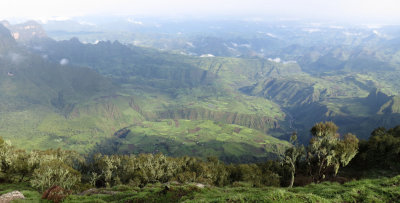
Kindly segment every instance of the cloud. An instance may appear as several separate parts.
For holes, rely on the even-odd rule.
[[[350,21],[359,20],[366,22],[377,20],[388,21],[398,23],[400,19],[400,8],[398,0],[300,0],[249,0],[245,1],[241,0],[204,0],[200,1],[188,0],[120,0],[70,0],[66,1],[44,0],[21,0],[11,1],[4,0],[0,2],[0,18],[26,18],[41,19],[44,23],[51,19],[65,19],[88,15],[100,15],[153,16],[172,17],[176,16],[185,17],[191,16],[198,17],[221,16],[230,17],[234,16],[247,18],[252,17],[263,19],[267,19],[271,16],[276,16],[282,18],[294,18],[327,19],[336,21],[341,20],[346,22]],[[133,20],[133,23],[141,24],[141,21]]]
[[[79,21],[79,24],[84,25],[92,26],[96,26],[96,24],[90,22],[84,21]]]
[[[279,58],[271,59],[273,58],[268,58],[269,61],[279,63],[281,62],[281,59]]]
[[[63,66],[68,64],[69,62],[69,60],[65,58],[64,58],[60,60],[60,65],[64,65]]]
[[[25,57],[18,53],[16,53],[12,52],[8,54],[8,59],[11,60],[12,63],[17,64],[21,63],[25,58]]]
[[[138,25],[143,25],[143,22],[134,20],[133,18],[129,18],[126,20],[130,23]]]
[[[320,32],[321,30],[317,28],[303,28],[305,29],[301,29],[305,32],[312,33],[316,32]]]

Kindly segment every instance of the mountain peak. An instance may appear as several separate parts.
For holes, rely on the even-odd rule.
[[[0,51],[1,51],[14,45],[15,41],[12,36],[10,32],[4,25],[0,23]]]
[[[2,24],[0,24],[0,36],[3,38],[7,38],[11,37],[11,35],[10,30],[9,30]]]
[[[1,24],[7,28],[11,25],[10,24],[7,20],[2,20],[1,22],[0,20],[0,24]]]
[[[366,99],[366,100],[373,112],[375,112],[379,110],[382,106],[383,105],[388,102],[391,98],[390,96],[384,93],[380,90],[376,88],[372,89],[369,94]]]
[[[30,20],[24,23],[12,25],[6,21],[4,21],[0,22],[2,24],[6,27],[11,31],[11,34],[15,40],[23,43],[28,42],[35,38],[47,38],[46,32],[44,30],[40,24],[35,21]]]

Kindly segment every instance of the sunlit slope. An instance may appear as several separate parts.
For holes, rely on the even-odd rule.
[[[261,98],[244,95],[232,88],[220,87],[214,74],[207,75],[207,70],[174,61],[173,57],[171,63],[163,59],[153,60],[154,51],[150,49],[151,57],[147,57],[145,51],[137,55],[135,60],[126,62],[133,66],[125,69],[125,63],[119,63],[108,58],[103,60],[110,69],[94,69],[82,66],[86,64],[73,63],[73,58],[66,57],[71,63],[59,63],[64,58],[55,59],[48,55],[27,50],[13,39],[5,28],[1,38],[2,45],[0,63],[0,82],[1,100],[0,135],[17,146],[27,149],[63,148],[86,152],[95,150],[104,141],[119,139],[115,134],[118,130],[144,122],[157,123],[159,119],[165,118],[198,120],[198,122],[211,123],[218,121],[220,126],[229,126],[234,123],[239,124],[235,129],[245,128],[249,139],[238,142],[239,131],[234,135],[229,134],[233,144],[220,144],[219,140],[227,137],[217,124],[209,124],[205,142],[218,142],[217,148],[213,145],[198,149],[197,157],[213,155],[224,157],[236,156],[229,161],[243,161],[256,160],[279,156],[288,144],[265,134],[272,129],[275,133],[282,134],[279,122],[285,119],[278,105]],[[152,139],[145,140],[151,147],[159,141]],[[118,50],[123,49],[132,50],[120,44],[114,43]],[[261,146],[267,140],[272,140],[268,145],[268,149]],[[252,138],[257,136],[263,139],[257,144]],[[254,149],[258,153],[254,157],[248,152]],[[178,155],[187,152],[173,151],[170,153]],[[145,58],[138,64],[136,59],[141,57]],[[180,133],[182,140],[187,135]],[[118,73],[118,64],[122,72]],[[154,133],[162,137],[167,135]],[[177,134],[171,130],[169,134]],[[193,146],[187,145],[186,150]],[[96,46],[96,51],[102,50]],[[230,154],[224,151],[230,149]],[[150,127],[150,131],[156,130]]]
[[[396,124],[396,108],[392,108],[390,103],[372,106],[368,104],[372,98],[367,96],[376,89],[390,96],[398,92],[395,67],[397,49],[384,44],[380,47],[387,52],[378,49],[373,46],[381,40],[373,36],[357,42],[354,46],[350,44],[329,46],[329,43],[322,43],[320,47],[307,47],[306,44],[288,47],[277,52],[283,58],[278,60],[260,58],[194,57],[146,48],[124,45],[118,42],[100,42],[96,44],[84,44],[75,39],[57,42],[50,40],[34,41],[31,47],[40,46],[39,53],[48,55],[50,60],[57,61],[67,57],[71,63],[89,67],[110,78],[122,87],[120,91],[122,95],[134,95],[142,114],[147,120],[168,119],[212,120],[229,124],[235,124],[260,130],[271,135],[288,137],[295,129],[307,135],[309,127],[322,120],[332,120],[338,123],[342,131],[350,131],[361,137],[368,137],[375,123],[389,127]],[[367,128],[357,128],[360,123]]]
[[[80,67],[65,65],[61,65],[47,60],[41,56],[28,51],[14,41],[10,34],[5,28],[0,26],[3,29],[0,36],[1,45],[0,70],[0,88],[1,136],[27,148],[38,148],[59,147],[63,144],[54,144],[49,137],[53,137],[64,136],[64,134],[59,134],[48,129],[59,128],[65,128],[72,132],[78,132],[90,127],[83,127],[82,122],[70,120],[70,114],[81,104],[88,103],[92,103],[93,99],[107,95],[112,95],[117,88],[110,80],[90,69]],[[97,125],[103,126],[104,122]],[[75,123],[73,124],[67,124],[68,122]],[[57,122],[66,120],[66,122]]]
[[[257,59],[211,58],[188,57],[186,56],[137,47],[128,47],[117,42],[101,42],[97,44],[82,44],[76,38],[68,41],[57,42],[49,40],[40,43],[42,49],[41,53],[48,54],[51,59],[57,61],[67,57],[73,63],[89,67],[111,78],[122,87],[121,92],[126,95],[134,95],[140,100],[147,100],[138,107],[149,110],[153,116],[161,118],[192,119],[198,120],[206,119],[246,126],[267,132],[271,129],[279,129],[281,135],[287,126],[285,115],[277,104],[268,100],[243,94],[238,88],[253,84],[253,81],[268,75],[276,75],[294,74],[300,71],[299,67],[294,64],[283,65],[275,64],[267,60]]]
[[[161,153],[176,156],[191,156],[204,157],[215,156],[227,162],[251,162],[264,160],[268,158],[278,158],[289,145],[288,142],[274,138],[260,131],[237,125],[229,124],[207,120],[200,120],[196,121],[188,120],[166,119],[155,121],[149,121],[137,122],[115,133],[115,137],[99,144],[96,148],[99,152],[108,153],[115,153],[116,151],[120,153]]]

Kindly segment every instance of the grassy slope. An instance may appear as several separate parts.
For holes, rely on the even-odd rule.
[[[51,42],[44,46],[51,50],[57,50],[49,57],[58,60],[63,57],[70,58],[73,63],[92,67],[100,72],[116,79],[127,91],[127,95],[137,95],[142,107],[150,112],[159,111],[170,111],[163,118],[190,119],[200,119],[199,116],[180,115],[182,110],[193,112],[208,110],[218,113],[233,112],[249,115],[261,115],[271,118],[280,125],[281,132],[275,135],[280,136],[290,131],[287,116],[281,108],[289,108],[289,112],[293,115],[303,115],[302,108],[295,109],[304,104],[316,103],[325,109],[308,108],[311,112],[310,116],[318,119],[335,120],[341,120],[340,116],[347,117],[357,120],[364,120],[375,115],[370,113],[368,107],[357,100],[367,96],[369,91],[376,87],[390,93],[394,91],[390,81],[386,81],[387,75],[372,75],[349,67],[349,71],[338,74],[330,62],[339,59],[331,58],[323,63],[330,65],[326,71],[320,71],[321,66],[317,65],[317,74],[313,75],[303,72],[298,63],[277,63],[257,58],[250,59],[222,57],[211,57],[207,58],[192,57],[136,47],[129,49],[118,43],[103,43],[95,45],[85,45],[76,40],[58,42]],[[315,119],[309,119],[302,116],[297,116],[295,123],[300,127],[307,129],[315,123]],[[234,123],[262,130],[268,132],[271,126],[261,127],[244,122],[232,122]],[[254,97],[243,94],[239,89],[244,87],[253,87],[251,93]],[[213,117],[204,118],[200,116],[200,118],[221,121]],[[79,54],[76,50],[81,50],[83,54]],[[340,126],[344,128],[352,128],[347,126]],[[339,53],[332,56],[340,56]]]
[[[97,142],[113,136],[114,132],[129,125],[135,120],[141,120],[144,118],[129,106],[129,99],[122,97],[112,98],[114,99],[102,98],[98,98],[75,106],[72,112],[67,117],[46,107],[38,106],[19,111],[7,112],[0,119],[0,125],[2,129],[0,136],[11,141],[15,146],[27,149],[43,149],[60,147],[64,149],[69,149],[81,152],[87,151],[94,147]]]
[[[242,94],[237,90],[238,86],[251,84],[248,79],[259,69],[268,69],[270,65],[265,65],[263,61],[258,59],[210,58],[196,58],[162,52],[154,50],[135,47],[131,49],[121,44],[104,42],[96,45],[83,45],[76,40],[57,42],[51,41],[44,42],[44,53],[49,55],[50,59],[56,61],[64,57],[69,59],[73,63],[90,67],[111,78],[121,86],[118,94],[134,98],[137,109],[145,119],[152,120],[160,118],[188,119],[197,120],[214,120],[230,124],[232,123],[261,130],[267,132],[274,128],[281,128],[274,135],[282,135],[286,127],[285,115],[277,104],[261,98]],[[133,115],[128,119],[136,121],[138,116]],[[105,120],[104,126],[111,125]],[[47,54],[46,49],[52,52]],[[127,108],[122,107],[121,112]],[[95,113],[93,117],[99,115]]]
[[[116,195],[96,194],[88,196],[74,195],[69,196],[64,202],[124,202],[128,200],[142,202],[396,202],[400,197],[400,190],[398,189],[400,184],[400,175],[392,178],[367,179],[352,181],[342,184],[326,182],[319,184],[313,184],[302,187],[296,187],[291,189],[270,187],[258,188],[254,188],[245,183],[238,183],[236,187],[206,187],[202,189],[198,188],[193,184],[177,185],[172,185],[168,191],[164,191],[165,185],[161,184],[148,185],[143,188],[124,186],[118,186],[104,190],[119,191]],[[6,193],[15,190],[20,190],[27,198],[27,200],[18,202],[39,202],[40,194],[31,188],[22,184],[20,185],[12,184],[14,185],[2,184],[0,187],[0,194]]]
[[[76,40],[58,42],[49,43],[47,49],[53,51],[54,55],[45,52],[51,60],[58,61],[66,56],[73,63],[91,67],[103,74],[108,76],[121,85],[118,93],[105,94],[96,96],[112,96],[106,101],[95,101],[85,96],[96,90],[91,84],[96,78],[79,78],[87,75],[69,71],[62,72],[67,78],[51,80],[46,74],[57,75],[50,70],[40,71],[28,72],[32,78],[49,78],[47,82],[52,84],[56,81],[63,81],[58,88],[50,88],[39,82],[30,85],[29,80],[20,80],[21,88],[12,82],[23,72],[15,71],[17,77],[11,78],[3,74],[4,79],[1,91],[11,95],[17,89],[25,94],[29,100],[47,105],[63,90],[67,103],[72,105],[72,108],[61,108],[52,113],[50,109],[39,108],[34,106],[6,114],[10,121],[4,121],[7,130],[1,133],[6,138],[11,139],[19,145],[24,145],[20,138],[28,134],[34,144],[26,148],[54,146],[83,151],[93,146],[103,138],[109,138],[116,131],[131,124],[135,121],[164,119],[169,118],[175,119],[210,120],[249,127],[277,137],[290,134],[291,130],[284,108],[299,107],[291,112],[294,116],[298,128],[308,129],[316,122],[322,120],[334,120],[343,121],[343,117],[355,122],[342,122],[338,125],[344,129],[356,129],[347,123],[358,124],[360,120],[375,116],[360,99],[366,97],[370,89],[377,86],[386,87],[389,82],[377,82],[383,80],[364,73],[347,73],[339,76],[329,72],[320,76],[312,75],[303,72],[297,63],[286,64],[273,62],[263,59],[252,59],[217,57],[205,58],[191,57],[135,47],[131,49],[121,44],[105,42],[94,45],[85,45]],[[75,87],[68,82],[72,79],[82,81],[89,79],[87,83],[81,87]],[[250,96],[238,90],[243,87],[251,87],[255,85]],[[21,115],[31,119],[34,115],[39,115],[36,120],[25,119],[25,124],[18,123]],[[130,97],[133,97],[138,108],[134,109],[129,107]],[[300,105],[312,103],[308,109]],[[10,102],[5,102],[4,107],[8,109]],[[124,98],[114,98],[115,95],[123,95]],[[372,120],[363,124],[368,127]],[[36,59],[38,66],[43,61]],[[27,104],[17,104],[25,108]],[[391,121],[383,121],[379,123],[391,123]],[[353,132],[359,135],[363,133]]]
[[[67,113],[63,108],[57,109],[41,104],[20,105],[24,108],[7,109],[0,120],[2,130],[0,136],[11,141],[14,145],[27,149],[41,149],[58,147],[75,150],[82,152],[91,150],[96,144],[107,138],[112,138],[115,131],[125,127],[148,119],[155,120],[159,117],[158,113],[173,109],[181,109],[186,106],[194,111],[218,112],[210,116],[199,115],[194,118],[198,120],[217,119],[219,112],[227,112],[226,116],[235,113],[239,115],[248,115],[267,116],[273,120],[283,120],[284,116],[277,105],[261,98],[243,95],[236,93],[220,93],[213,87],[203,87],[186,89],[182,88],[174,95],[167,91],[163,91],[149,87],[129,85],[123,85],[119,93],[112,93],[108,96],[95,95],[80,101],[68,99],[65,103],[74,103]],[[215,130],[209,127],[211,137],[215,138],[222,134],[220,130]],[[247,154],[248,147],[239,151]],[[198,155],[212,155],[211,150],[207,153]],[[179,115],[170,115],[177,118],[185,116]],[[242,144],[253,145],[246,141]],[[224,122],[224,117],[220,117],[220,121]],[[218,155],[220,149],[214,149]],[[37,87],[34,91],[41,91]],[[263,133],[262,137],[269,137]],[[49,102],[44,99],[44,103]],[[31,140],[26,143],[26,139]],[[54,95],[49,97],[58,97]],[[158,142],[153,140],[150,142]]]
[[[122,144],[118,150],[123,153],[156,153],[161,152],[168,155],[179,156],[197,156],[201,157],[214,156],[226,159],[228,156],[233,162],[232,158],[248,157],[263,158],[276,158],[276,154],[282,154],[289,145],[286,141],[279,140],[256,130],[237,125],[220,123],[208,120],[197,120],[199,121],[166,119],[155,122],[144,121],[128,128],[131,132],[124,138],[119,139]]]
[[[125,144],[119,152],[157,152],[156,150],[173,155],[193,155],[202,157],[211,156],[253,156],[261,158],[275,154],[282,154],[288,143],[274,138],[268,134],[242,126],[230,124],[218,123],[208,120],[175,120],[170,119],[157,121],[153,118],[148,122],[144,116],[151,113],[155,105],[150,103],[158,103],[163,110],[163,103],[160,95],[154,98],[149,95],[145,97],[113,95],[108,97],[100,97],[84,103],[76,105],[72,111],[66,116],[40,106],[30,109],[19,111],[7,112],[4,117],[0,118],[0,127],[4,130],[0,131],[0,136],[11,141],[15,146],[27,149],[43,149],[59,147],[83,152],[91,151],[95,146],[105,140],[116,140],[114,132],[129,125],[132,132],[123,142]],[[143,104],[143,109],[134,109],[130,104],[133,97],[135,104]],[[134,150],[127,150],[128,144],[141,147]],[[161,142],[165,144],[161,147],[154,147]],[[168,98],[165,102],[171,102]]]
[[[28,148],[54,146],[84,151],[90,148],[102,138],[108,138],[117,130],[129,125],[134,121],[148,119],[153,120],[161,117],[158,113],[169,112],[160,118],[214,120],[227,123],[234,123],[261,130],[270,135],[281,136],[288,128],[286,117],[278,103],[282,106],[291,105],[288,99],[292,95],[284,95],[298,89],[309,88],[313,91],[295,96],[294,101],[305,102],[315,99],[327,109],[322,112],[312,109],[310,114],[304,118],[313,117],[313,119],[302,119],[312,121],[303,125],[307,128],[314,124],[315,119],[329,119],[333,116],[371,116],[366,105],[352,98],[364,97],[368,94],[367,90],[374,82],[373,78],[362,75],[326,76],[315,78],[305,74],[290,74],[287,69],[296,71],[296,67],[255,59],[209,58],[186,58],[181,56],[173,55],[169,59],[167,56],[161,55],[169,60],[182,60],[190,64],[195,65],[218,76],[212,85],[197,85],[190,87],[176,89],[169,83],[169,79],[148,79],[164,84],[164,90],[147,84],[141,85],[135,77],[129,82],[123,84],[118,95],[124,95],[124,99],[109,98],[119,116],[110,118],[107,111],[109,101],[94,101],[84,102],[74,107],[72,117],[64,118],[63,116],[47,110],[43,110],[39,113],[36,109],[31,111],[14,112],[8,115],[10,120],[6,126],[19,126],[2,132],[3,136],[10,139],[20,146],[24,145]],[[251,81],[261,80],[267,75],[271,76],[277,80],[268,94],[275,93],[274,98],[275,103],[259,97],[261,93],[254,92],[255,96],[244,95],[236,89],[243,86],[251,85]],[[250,118],[232,121],[225,118],[230,116],[227,112],[242,115],[250,115]],[[17,115],[33,118],[32,115],[44,115],[32,121],[26,120],[24,125],[19,124]],[[259,120],[263,116],[268,117],[272,123],[262,127],[250,120]],[[137,112],[128,106],[130,97],[134,98],[141,111]],[[33,138],[32,144],[28,146],[20,139],[23,134]],[[281,131],[273,132],[274,123],[278,123]],[[255,77],[257,72],[263,76],[259,78]],[[261,85],[258,89],[262,91],[265,88]],[[302,125],[302,120],[295,120]],[[71,98],[71,102],[79,100]],[[48,112],[48,116],[41,113]],[[181,111],[190,112],[185,114]]]
[[[270,101],[258,97],[245,95],[234,91],[228,90],[224,91],[213,85],[189,88],[180,88],[174,89],[172,93],[168,90],[162,90],[150,87],[125,84],[120,93],[122,95],[130,95],[135,98],[135,103],[137,103],[144,112],[151,112],[164,111],[170,109],[192,108],[194,109],[198,108],[222,112],[236,112],[240,114],[256,114],[266,116],[280,120],[284,120],[284,114],[278,105]]]

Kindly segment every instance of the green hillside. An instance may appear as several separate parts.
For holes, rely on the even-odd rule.
[[[133,49],[118,43],[101,43],[97,45],[84,45],[75,40],[66,42],[62,49],[69,50],[72,55],[65,55],[61,58],[53,58],[53,55],[26,49],[15,41],[4,27],[2,50],[0,83],[1,97],[0,111],[4,115],[0,118],[1,136],[18,146],[27,149],[36,149],[61,148],[85,152],[94,151],[101,144],[109,141],[114,142],[119,139],[114,135],[118,130],[145,122],[157,124],[160,119],[186,119],[201,123],[220,122],[219,126],[211,123],[207,128],[209,132],[203,142],[216,143],[197,149],[199,153],[193,155],[204,157],[214,154],[229,161],[247,161],[279,156],[289,144],[271,137],[271,134],[281,136],[284,132],[280,123],[286,118],[277,104],[257,97],[244,95],[228,86],[222,87],[215,74],[180,61],[181,56],[165,53],[154,59],[159,52],[149,49]],[[232,130],[231,124],[239,124],[238,129],[245,128],[242,134],[250,138],[242,141],[237,140],[239,135],[229,135],[232,140],[227,144],[220,141],[224,135],[220,125]],[[142,148],[147,152],[152,152],[159,139],[143,139],[148,144]],[[149,134],[165,139],[177,133],[173,128],[161,134],[154,132]],[[183,151],[170,151],[176,155],[183,154],[191,150],[193,146],[189,144]],[[44,36],[31,40],[57,44]],[[183,139],[187,139],[183,129],[178,135]],[[254,145],[257,153],[250,153]],[[136,140],[126,140],[127,145]],[[188,123],[188,127],[197,125]],[[22,42],[29,44],[29,39]],[[267,145],[265,140],[272,140]],[[120,153],[128,153],[121,149]],[[263,141],[255,142],[256,138]]]
[[[59,64],[47,60],[41,56],[30,52],[26,50],[15,42],[9,32],[4,32],[0,37],[1,41],[6,42],[0,48],[2,55],[0,62],[0,88],[1,92],[0,97],[1,101],[0,106],[1,118],[1,136],[14,142],[19,146],[23,146],[27,149],[64,147],[77,149],[77,146],[62,142],[63,138],[67,137],[73,141],[83,134],[88,136],[99,137],[105,136],[103,131],[112,134],[116,129],[110,130],[114,126],[123,127],[119,124],[108,124],[94,114],[90,114],[90,118],[96,120],[92,122],[82,117],[78,119],[70,119],[70,115],[74,110],[82,105],[95,103],[95,98],[102,98],[108,95],[113,95],[117,88],[111,81],[92,70],[87,68]],[[94,131],[97,126],[102,126],[99,134]],[[91,147],[82,143],[79,148]],[[108,108],[99,105],[103,110]],[[85,122],[91,124],[86,126]],[[5,29],[1,24],[0,28]],[[105,103],[96,102],[103,105]],[[31,141],[27,143],[27,138]]]
[[[321,120],[333,120],[344,130],[349,130],[361,137],[367,138],[376,121],[378,125],[392,126],[396,124],[395,120],[380,118],[379,110],[383,104],[378,103],[373,107],[367,103],[375,102],[372,97],[367,97],[371,91],[377,90],[391,96],[398,91],[394,77],[397,73],[390,74],[386,73],[391,70],[390,65],[383,63],[383,68],[373,68],[379,66],[372,62],[358,63],[369,52],[367,46],[359,56],[351,52],[352,47],[327,48],[310,60],[310,55],[297,56],[295,51],[292,56],[300,62],[278,62],[260,58],[200,57],[194,57],[133,46],[128,47],[117,42],[101,42],[97,44],[84,44],[75,39],[70,40],[57,42],[49,40],[33,41],[31,46],[41,46],[40,53],[49,55],[51,60],[58,61],[65,57],[75,64],[91,67],[121,85],[123,94],[135,96],[135,100],[147,119],[206,119],[231,124],[236,124],[260,130],[278,137],[287,138],[294,129],[307,134],[304,130]],[[315,50],[302,47],[304,53]],[[381,61],[382,57],[375,56],[374,60]],[[362,67],[374,72],[360,71]],[[365,129],[357,128],[361,122]]]
[[[40,44],[43,48],[41,53],[46,54],[55,61],[59,60],[63,57],[69,58],[72,63],[84,66],[88,66],[111,78],[122,87],[120,91],[122,95],[133,95],[141,112],[149,119],[160,118],[213,120],[230,124],[237,124],[261,130],[265,132],[279,128],[281,136],[287,126],[285,115],[277,104],[264,99],[243,94],[238,89],[243,86],[252,84],[251,80],[256,72],[263,71],[270,75],[279,75],[290,71],[284,69],[285,67],[276,66],[265,60],[253,59],[248,60],[229,58],[202,58],[190,57],[147,49],[137,47],[129,48],[117,42],[104,42],[92,45],[85,45],[73,38],[72,40],[59,42],[49,41]],[[293,67],[297,72],[300,68]],[[249,67],[246,72],[244,67]],[[48,50],[56,50],[49,53]]]
[[[228,126],[232,124],[262,132],[266,136],[272,136],[287,140],[294,130],[300,132],[302,141],[307,140],[309,135],[307,130],[318,121],[333,121],[339,125],[342,132],[351,132],[362,138],[367,138],[373,128],[379,125],[389,127],[395,125],[399,117],[396,92],[398,92],[396,76],[397,72],[393,70],[394,59],[389,63],[382,62],[397,51],[391,47],[388,52],[371,55],[370,51],[375,49],[365,44],[358,54],[350,51],[355,48],[350,46],[324,47],[307,47],[300,45],[281,50],[289,61],[262,58],[204,57],[188,56],[171,52],[127,45],[109,41],[92,44],[81,43],[77,38],[63,41],[54,41],[43,34],[36,38],[21,39],[28,49],[15,42],[6,29],[3,39],[5,47],[13,47],[5,50],[3,55],[10,60],[0,60],[3,73],[0,77],[3,102],[0,107],[7,117],[1,124],[7,127],[0,133],[18,145],[25,143],[19,139],[27,135],[34,140],[31,145],[25,145],[28,149],[36,148],[59,147],[81,151],[87,151],[107,140],[114,140],[114,133],[121,129],[144,122],[159,122],[163,120],[189,120],[193,122],[217,122]],[[8,26],[18,33],[21,26],[30,25],[29,23],[18,26]],[[210,130],[214,135],[221,134],[214,125]],[[368,55],[377,63],[369,61],[361,63]],[[20,123],[21,116],[37,119],[26,119],[24,124]],[[150,133],[161,137],[174,131],[162,134]],[[60,65],[61,60],[67,60],[68,64]],[[25,32],[22,36],[29,36],[29,31]],[[254,143],[245,141],[250,146]],[[41,28],[35,26],[35,31]]]
[[[99,152],[110,154],[117,152],[122,154],[157,153],[161,153],[174,156],[187,156],[204,157],[215,156],[224,161],[229,162],[257,162],[268,158],[272,159],[277,158],[277,155],[282,154],[289,145],[287,142],[269,136],[259,131],[237,125],[220,123],[208,120],[201,120],[195,121],[187,120],[167,119],[153,122],[145,121],[134,124],[115,133],[115,139],[110,139],[98,145]]]
[[[170,31],[157,41],[150,35],[146,38],[153,48],[135,46],[114,41],[98,41],[92,44],[82,42],[77,38],[61,41],[50,39],[38,23],[30,22],[14,25],[2,20],[0,29],[0,194],[19,189],[27,198],[21,201],[45,202],[49,199],[66,202],[380,202],[395,202],[399,200],[400,110],[400,59],[399,38],[363,28],[328,28],[323,25],[316,30],[310,25],[290,25],[287,29],[278,24],[269,27],[275,34],[258,31],[252,34],[230,34],[225,37],[221,33],[209,36],[205,34],[176,36]],[[176,41],[180,42],[174,48],[154,49]],[[122,39],[144,34],[127,34]]]

